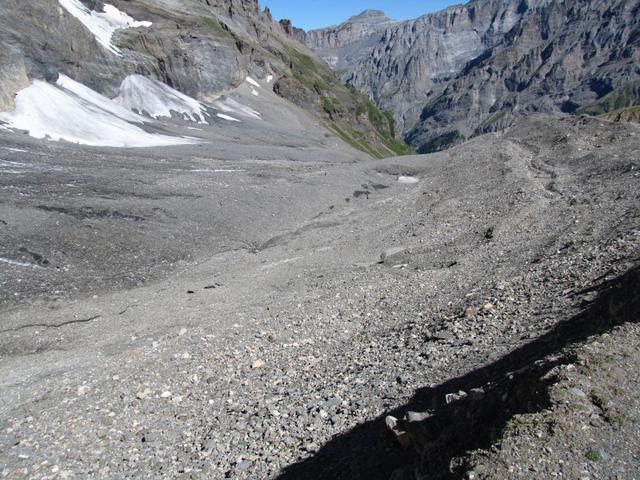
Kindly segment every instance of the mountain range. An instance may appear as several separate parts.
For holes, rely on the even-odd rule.
[[[97,0],[35,0],[31,2],[8,0],[0,6],[0,111],[13,109],[13,96],[35,79],[54,81],[60,73],[110,98],[120,95],[119,86],[129,74],[148,76],[200,102],[209,103],[244,82],[247,76],[274,77],[273,91],[321,120],[323,126],[348,144],[376,158],[415,151],[426,153],[447,148],[479,134],[501,130],[528,113],[569,114],[608,114],[613,118],[635,118],[640,89],[640,3],[636,0],[562,0],[476,0],[408,21],[391,21],[382,11],[368,10],[339,25],[307,32],[297,28],[289,20],[274,21],[268,9],[261,10],[258,0],[140,0],[107,4]]]
[[[412,146],[422,152],[440,150],[479,134],[505,128],[521,116],[536,112],[558,115],[580,113],[601,114],[638,104],[640,82],[640,3],[632,0],[599,1],[567,0],[474,0],[464,5],[459,5],[409,21],[392,21],[379,11],[366,11],[339,25],[309,32],[303,36],[304,42],[330,65],[343,81],[369,96],[381,109],[392,111],[401,131]]]

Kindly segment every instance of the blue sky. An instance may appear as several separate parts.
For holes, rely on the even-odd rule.
[[[453,1],[449,0],[260,0],[261,8],[268,6],[276,20],[287,18],[292,20],[294,25],[307,30],[324,27],[334,24],[338,24],[352,16],[358,14],[367,9],[384,10],[389,18],[396,19],[408,19],[415,18],[423,14],[440,10],[454,4],[466,3],[466,0]]]

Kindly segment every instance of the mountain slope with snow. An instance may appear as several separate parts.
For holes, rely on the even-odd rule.
[[[235,120],[259,120],[261,111],[247,105],[237,105],[227,99],[229,93],[246,84],[252,97],[259,100],[266,91],[274,92],[306,110],[332,132],[354,147],[374,156],[387,156],[406,147],[397,139],[392,123],[373,106],[370,115],[359,114],[367,100],[356,92],[349,91],[325,65],[305,46],[288,37],[282,26],[273,21],[268,11],[261,11],[257,0],[221,0],[215,3],[196,0],[117,0],[106,2],[91,0],[5,0],[0,5],[0,111],[13,112],[16,93],[28,88],[35,80],[52,82],[60,75],[71,78],[93,91],[117,102],[121,107],[155,118],[184,120],[204,125],[218,119],[236,124]],[[207,111],[216,101],[219,113]]]
[[[118,147],[142,147],[180,145],[198,143],[198,139],[181,136],[172,136],[146,132],[141,125],[156,126],[156,119],[169,120],[175,115],[185,121],[205,126],[210,126],[214,113],[217,118],[232,122],[242,122],[237,117],[261,121],[263,114],[229,95],[225,95],[208,105],[198,101],[156,80],[137,75],[130,75],[123,80],[118,97],[110,99],[64,75],[60,75],[54,84],[38,80],[16,94],[14,111],[0,113],[0,122],[6,129],[25,130],[31,137],[56,141],[63,140],[84,145]],[[253,84],[249,83],[249,93],[255,97]],[[260,84],[254,81],[259,89]]]
[[[104,4],[102,12],[97,12],[89,9],[79,0],[58,0],[59,4],[68,12],[76,18],[94,35],[96,40],[104,47],[111,52],[117,55],[122,56],[121,50],[113,44],[112,37],[117,30],[129,28],[150,27],[152,22],[135,20],[125,13],[119,10],[115,6],[108,4]]]
[[[125,78],[120,87],[120,93],[113,101],[129,111],[134,111],[146,114],[153,118],[166,117],[171,117],[173,112],[191,121],[203,124],[208,124],[206,119],[209,115],[204,104],[156,80],[139,75],[130,75]]]
[[[139,126],[129,122],[142,123],[144,119],[124,109],[114,102],[66,77],[62,76],[56,85],[35,79],[32,85],[18,92],[15,101],[15,109],[9,113],[0,113],[0,121],[5,122],[8,128],[27,131],[30,136],[41,139],[59,140],[93,146],[128,147],[144,147],[178,145],[197,143],[196,139],[148,133]]]

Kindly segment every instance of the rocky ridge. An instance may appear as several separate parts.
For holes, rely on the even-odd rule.
[[[368,50],[374,47],[379,40],[380,34],[397,22],[390,20],[382,11],[368,10],[354,17],[340,25],[324,29],[308,31],[304,34],[303,41],[333,68],[338,71],[344,70],[362,60],[368,54]]]
[[[516,117],[532,112],[563,114],[584,111],[607,95],[616,95],[623,108],[638,103],[638,96],[628,96],[629,83],[638,81],[638,22],[640,5],[634,1],[622,0],[613,2],[589,1],[477,0],[405,22],[380,21],[380,16],[353,18],[341,25],[307,33],[306,43],[332,65],[343,79],[367,94],[380,108],[392,110],[410,145],[424,152],[439,150],[483,132],[494,131],[511,124]],[[349,61],[349,68],[344,70],[345,60]]]

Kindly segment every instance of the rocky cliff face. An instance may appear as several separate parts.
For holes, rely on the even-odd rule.
[[[398,23],[391,20],[381,11],[375,10],[367,10],[361,14],[353,17],[340,25],[318,30],[314,30],[307,33],[304,38],[305,43],[330,65],[338,71],[344,71],[355,63],[364,61],[371,51],[379,44],[386,29]]]
[[[530,111],[542,111],[548,113],[571,113],[587,107],[618,88],[628,92],[627,83],[638,78],[638,43],[640,39],[640,7],[637,1],[619,0],[612,2],[592,1],[514,0],[477,0],[405,22],[393,22],[375,14],[354,17],[342,25],[308,33],[305,42],[334,67],[342,78],[368,95],[382,108],[393,110],[398,123],[412,145],[422,151],[438,150],[475,134],[501,128],[512,123],[513,118]],[[635,102],[625,97],[616,101],[626,107]]]
[[[115,0],[108,3],[120,11],[115,17],[105,10],[105,3],[97,0],[7,0],[0,4],[0,111],[11,110],[15,93],[35,79],[54,81],[59,74],[64,74],[111,98],[115,97],[120,84],[127,75],[137,74],[156,79],[198,100],[209,101],[243,82],[249,75],[257,78],[274,77],[275,90],[283,96],[308,109],[332,129],[336,122],[335,113],[329,112],[325,104],[341,96],[340,130],[350,132],[344,137],[353,145],[376,156],[387,156],[407,146],[395,138],[392,123],[376,124],[367,117],[357,114],[358,104],[366,102],[365,98],[352,92],[309,50],[295,39],[293,27],[274,22],[268,10],[262,11],[257,0]],[[122,21],[124,14],[136,27],[115,30],[107,48],[89,27],[92,23]],[[311,80],[309,85],[296,81],[296,76]],[[298,102],[300,95],[309,100],[305,103]],[[321,76],[314,73],[323,69]],[[282,88],[293,83],[293,88]],[[312,75],[305,75],[313,68]]]
[[[613,2],[575,1],[553,2],[541,8],[532,9],[505,37],[503,41],[469,64],[441,90],[434,92],[408,137],[415,144],[424,151],[432,151],[470,136],[499,129],[511,124],[514,118],[532,112],[542,112],[554,114],[586,113],[608,95],[617,99],[609,105],[601,105],[602,111],[633,105],[640,97],[630,92],[629,85],[636,83],[640,75],[640,42],[640,3],[622,0]]]
[[[124,53],[119,57],[99,44],[88,29],[56,0],[35,0],[31,2],[9,0],[1,5],[0,42],[5,53],[1,61],[3,69],[8,66],[25,71],[28,78],[50,79],[60,73],[64,73],[103,93],[113,94],[123,77],[133,72],[156,77],[192,96],[205,99],[224,89],[238,84],[249,71],[255,72],[259,65],[248,55],[239,54],[232,31],[247,37],[257,36],[258,31],[248,32],[246,23],[249,18],[259,19],[259,13],[249,6],[249,2],[230,1],[218,2],[216,7],[208,6],[208,2],[196,0],[173,0],[122,2],[112,2],[117,8],[137,19],[153,22],[152,28],[119,30],[115,33],[114,42]],[[86,2],[85,7],[99,11],[105,6],[98,2]],[[225,30],[218,19],[228,22],[229,28]]]
[[[403,22],[391,21],[382,12],[368,11],[336,27],[309,32],[305,42],[337,70],[343,79],[368,95],[384,109],[393,110],[400,125],[406,130],[416,122],[432,88],[448,80],[463,68],[465,64],[496,44],[520,19],[523,13],[518,3],[502,0],[491,0],[448,8],[438,13]]]

